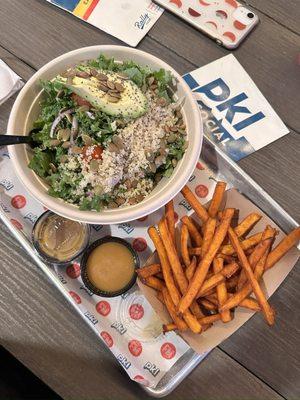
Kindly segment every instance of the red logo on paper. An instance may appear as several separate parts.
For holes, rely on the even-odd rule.
[[[145,239],[143,238],[135,238],[133,242],[133,248],[138,252],[143,252],[147,247],[147,243]]]
[[[174,216],[175,222],[177,222],[179,217],[177,213],[175,212],[174,211]]]
[[[129,314],[132,319],[137,320],[141,319],[144,315],[144,309],[142,305],[137,303],[136,304],[132,304],[129,309]]]
[[[21,208],[25,207],[26,203],[26,198],[22,195],[17,195],[12,198],[11,203],[12,206],[17,209],[21,209]]]
[[[161,347],[160,351],[163,358],[168,359],[172,359],[176,354],[176,350],[175,346],[171,343],[169,342],[165,342]]]
[[[80,265],[77,263],[73,263],[66,268],[66,272],[68,276],[72,279],[75,279],[79,277],[80,275]]]
[[[109,348],[113,346],[113,339],[111,335],[107,332],[106,331],[102,331],[100,334],[100,335],[106,344]]]
[[[204,170],[205,169],[203,165],[201,164],[203,163],[197,162],[196,168],[200,170]]]
[[[96,308],[97,312],[103,316],[107,316],[110,312],[111,311],[111,307],[109,303],[106,301],[101,301],[97,303]]]
[[[69,291],[69,293],[76,303],[79,304],[81,303],[81,298],[78,294],[73,291]]]
[[[207,186],[201,184],[199,185],[195,188],[195,192],[198,197],[202,198],[206,197],[208,193],[208,189]]]
[[[150,385],[149,384],[149,381],[144,378],[144,377],[140,375],[136,375],[133,379],[135,379],[133,380],[146,386]]]
[[[23,226],[19,221],[14,219],[10,219],[10,221],[17,229],[22,230],[23,228]]]
[[[133,356],[138,357],[142,352],[142,347],[141,343],[137,340],[131,340],[128,345],[128,348],[130,352]]]

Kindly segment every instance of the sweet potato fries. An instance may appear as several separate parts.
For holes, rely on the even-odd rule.
[[[200,226],[189,216],[182,217],[177,229],[180,244],[176,246],[175,235],[175,229],[174,206],[172,201],[167,204],[164,217],[158,222],[158,229],[153,226],[149,228],[148,233],[156,248],[159,262],[142,268],[137,271],[139,277],[142,282],[156,290],[158,299],[163,302],[170,316],[172,322],[163,326],[164,332],[175,330],[183,331],[190,330],[195,333],[200,333],[210,328],[213,323],[229,323],[234,317],[235,307],[243,307],[253,311],[261,312],[269,325],[273,325],[275,320],[275,313],[268,301],[262,286],[263,275],[266,270],[273,267],[300,239],[300,226],[290,233],[272,250],[277,231],[268,224],[263,231],[251,235],[251,230],[262,217],[257,213],[251,213],[234,226],[233,221],[237,210],[225,207],[221,209],[224,202],[226,183],[218,182],[215,189],[213,197],[207,209],[200,203],[189,188],[185,186],[181,192],[194,210],[200,221]]]

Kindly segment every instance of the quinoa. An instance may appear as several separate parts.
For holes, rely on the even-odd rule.
[[[172,82],[172,77],[166,70],[152,71],[130,63],[130,68],[139,73],[131,78],[127,77],[126,64],[116,64],[100,55],[99,60],[92,60],[88,65],[79,65],[64,72],[57,82],[46,82],[46,92],[51,94],[37,122],[39,129],[33,135],[34,139],[42,144],[35,149],[35,154],[29,166],[50,184],[49,194],[62,198],[67,202],[79,205],[81,209],[99,210],[105,208],[126,207],[140,202],[150,194],[163,176],[169,177],[184,153],[187,144],[184,120],[179,107],[167,93],[168,87]],[[61,82],[72,81],[74,75],[77,83],[88,82],[95,97],[99,90],[99,99],[106,98],[108,102],[103,110],[87,102],[88,96],[83,98],[65,89]],[[110,114],[110,109],[118,110],[115,115]],[[122,116],[122,108],[127,102],[125,113]],[[59,114],[54,114],[61,107]],[[106,62],[108,70],[103,67]],[[137,93],[130,93],[134,89]]]

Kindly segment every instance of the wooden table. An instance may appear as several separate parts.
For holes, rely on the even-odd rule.
[[[138,399],[147,397],[135,383],[131,382],[108,351],[74,312],[57,290],[51,286],[43,274],[2,226],[0,236],[0,330],[1,344],[60,395],[64,398],[75,399]],[[257,314],[235,334],[212,352],[207,358],[172,394],[172,399],[300,399],[299,309],[300,273],[297,265],[270,300],[277,312],[276,325],[272,328],[267,327],[261,316]],[[258,27],[234,54],[290,129],[290,134],[241,161],[240,165],[296,219],[300,220],[299,186],[300,166],[299,136],[300,128],[300,90],[299,27],[300,13],[299,0],[288,0],[290,2],[249,0],[262,21]],[[0,57],[26,80],[45,63],[63,53],[83,46],[105,44],[122,44],[117,40],[41,0],[0,0]],[[192,70],[229,53],[170,13],[166,12],[138,47],[162,58],[181,73]],[[0,107],[0,122],[1,132],[5,132],[8,116],[14,100],[14,97]]]

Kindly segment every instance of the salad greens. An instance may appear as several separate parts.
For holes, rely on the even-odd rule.
[[[174,79],[169,71],[162,69],[155,71],[131,61],[118,62],[101,54],[98,59],[89,61],[66,71],[62,74],[68,81],[77,76],[84,76],[90,84],[100,83],[97,92],[114,103],[126,95],[126,81],[131,82],[133,90],[140,91],[152,108],[152,112],[155,107],[165,107],[164,116],[166,125],[165,138],[161,139],[164,143],[162,148],[156,148],[150,156],[148,154],[149,165],[138,178],[138,184],[133,183],[137,180],[130,176],[129,166],[124,166],[122,176],[112,185],[111,180],[117,178],[113,175],[104,180],[103,173],[111,170],[106,165],[109,154],[116,159],[116,170],[118,166],[117,156],[122,155],[122,160],[127,157],[124,152],[124,137],[127,126],[134,126],[136,118],[127,118],[121,115],[114,115],[94,106],[89,102],[75,93],[59,79],[40,82],[45,94],[38,119],[34,122],[31,134],[37,145],[33,150],[33,155],[28,166],[49,183],[49,194],[79,206],[83,210],[100,210],[107,207],[111,208],[139,202],[148,194],[163,176],[170,177],[177,163],[183,156],[187,144],[185,128],[180,110],[173,105]],[[143,113],[149,112],[147,107]],[[111,184],[111,190],[106,189]],[[160,130],[165,127],[161,125]]]

